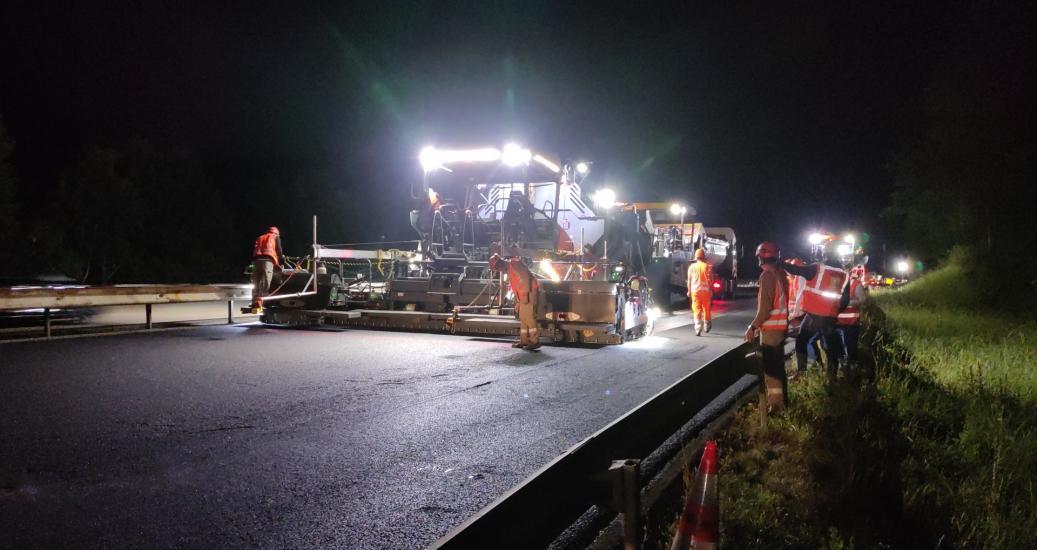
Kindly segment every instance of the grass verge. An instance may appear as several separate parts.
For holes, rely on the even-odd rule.
[[[721,487],[722,543],[725,547],[840,548],[1037,548],[1037,340],[1037,323],[977,309],[964,293],[968,272],[951,264],[897,292],[880,296],[866,309],[861,361],[870,374],[863,383],[826,386],[819,372],[791,384],[791,410],[764,430],[757,427],[755,412],[748,408],[721,441]]]

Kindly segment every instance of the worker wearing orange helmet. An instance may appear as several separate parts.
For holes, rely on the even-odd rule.
[[[695,335],[700,337],[703,329],[708,333],[711,329],[712,268],[706,260],[704,250],[699,247],[695,252],[695,261],[689,265],[687,276],[687,288],[688,296],[691,300],[691,307],[693,315]]]
[[[848,273],[840,265],[837,258],[827,256],[822,252],[817,263],[801,266],[785,262],[783,267],[788,273],[806,278],[802,298],[802,307],[805,313],[796,340],[796,352],[797,372],[801,374],[807,370],[807,352],[812,340],[818,338],[822,346],[830,356],[827,361],[828,378],[833,381],[837,373],[838,363],[835,359],[840,352],[840,345],[834,335],[837,317],[849,301]]]
[[[259,299],[267,295],[271,286],[274,270],[280,267],[283,262],[283,256],[279,229],[272,225],[266,232],[258,237],[254,243],[252,280],[253,290],[252,308],[258,307]]]
[[[519,341],[512,344],[513,348],[523,348],[529,351],[535,351],[541,347],[539,326],[536,319],[536,312],[539,289],[539,282],[530,270],[525,265],[520,257],[515,256],[505,259],[498,254],[494,254],[489,258],[488,266],[491,271],[502,271],[507,270],[507,279],[515,299],[516,310],[520,325]]]
[[[787,379],[784,366],[784,343],[788,326],[788,302],[789,288],[787,276],[778,262],[779,256],[778,246],[766,240],[757,247],[756,254],[761,269],[757,309],[756,315],[745,332],[745,341],[759,340],[763,361],[764,378],[768,407],[773,412],[777,413],[783,411],[787,402]]]

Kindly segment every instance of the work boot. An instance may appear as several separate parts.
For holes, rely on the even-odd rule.
[[[711,331],[712,324],[711,320],[707,320],[706,322],[705,320],[705,332],[708,333]]]
[[[701,324],[697,323],[695,323],[695,328],[694,326],[696,336],[701,336],[703,328]]]
[[[538,341],[533,343],[526,345],[524,349],[528,351],[537,351],[541,347],[541,343]]]
[[[522,343],[524,342],[518,341],[520,342],[515,342],[511,344],[512,349],[513,348],[524,348],[526,344]]]

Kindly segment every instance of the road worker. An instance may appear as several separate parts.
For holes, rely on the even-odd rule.
[[[783,411],[787,402],[787,378],[784,365],[784,345],[788,323],[788,278],[778,262],[779,254],[778,248],[773,242],[765,241],[758,246],[756,253],[760,267],[758,303],[756,314],[745,333],[745,341],[759,340],[763,361],[764,379],[769,410],[775,414]]]
[[[849,375],[855,375],[857,364],[857,348],[859,333],[860,309],[867,297],[867,289],[863,279],[864,270],[862,265],[851,270],[851,276],[848,286],[848,302],[845,308],[837,316],[836,334],[841,345],[841,354],[840,358],[844,371]]]
[[[848,302],[847,272],[840,267],[837,259],[821,255],[822,261],[803,266],[798,266],[784,261],[784,268],[788,273],[806,278],[802,296],[802,308],[805,313],[796,340],[796,352],[797,374],[803,374],[807,368],[807,351],[815,336],[827,353],[833,355],[826,360],[829,379],[834,381],[837,371],[838,362],[834,360],[838,355],[840,347],[838,342],[833,336],[837,316]]]
[[[252,308],[259,308],[259,299],[267,295],[270,291],[274,270],[280,268],[284,260],[282,249],[279,229],[272,225],[266,232],[258,237],[254,243],[252,280],[253,290]]]
[[[494,254],[489,259],[488,266],[491,271],[502,271],[507,270],[507,279],[514,296],[517,314],[520,324],[519,340],[511,345],[515,348],[523,348],[530,351],[534,351],[540,348],[540,332],[536,318],[537,302],[539,290],[539,282],[529,269],[525,266],[520,257],[515,256],[505,259],[498,254]]]
[[[703,329],[708,333],[711,329],[712,268],[706,260],[704,250],[700,248],[695,251],[695,261],[688,266],[687,281],[688,296],[691,300],[691,306],[694,322],[694,328],[696,336],[701,336]]]

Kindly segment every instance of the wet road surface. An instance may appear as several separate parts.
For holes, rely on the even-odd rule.
[[[750,316],[751,299],[721,304],[712,334],[694,337],[686,315],[662,319],[654,336],[621,346],[590,348],[544,346],[539,354],[513,349],[502,340],[430,334],[345,330],[302,330],[267,328],[257,324],[203,327],[167,332],[52,341],[0,344],[0,376],[4,395],[0,407],[0,546],[161,547],[282,547],[415,548],[427,545],[566,449],[710,359],[737,345]]]

